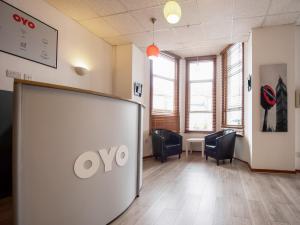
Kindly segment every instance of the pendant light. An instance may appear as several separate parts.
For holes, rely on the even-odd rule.
[[[175,24],[178,23],[181,17],[181,8],[179,4],[175,1],[173,0],[171,0],[167,2],[164,7],[164,11],[163,9],[165,19],[171,24]]]
[[[154,44],[154,24],[156,21],[156,19],[155,18],[151,18],[151,21],[153,25],[153,44],[152,44],[148,46],[146,51],[148,58],[152,60],[157,57],[158,57],[158,56],[160,52],[159,48]]]

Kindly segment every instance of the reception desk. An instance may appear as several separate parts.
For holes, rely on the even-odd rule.
[[[142,124],[143,106],[135,102],[95,92],[67,87],[35,82],[16,80],[14,94],[13,175],[13,188],[15,224],[20,225],[103,225],[108,223],[124,212],[139,194],[142,178]]]

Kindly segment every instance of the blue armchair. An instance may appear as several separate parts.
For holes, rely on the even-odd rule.
[[[163,129],[154,129],[152,132],[152,137],[153,155],[156,159],[160,158],[161,162],[162,162],[166,161],[167,157],[173,155],[178,155],[179,159],[181,157],[182,149],[182,136],[176,133],[169,130]]]
[[[232,163],[232,159],[234,154],[235,142],[236,136],[236,132],[232,130],[228,129],[229,130],[223,130],[206,136],[205,139],[205,152],[206,160],[210,157],[214,158],[217,162],[217,165],[219,165],[219,160],[221,160],[230,159],[230,163]]]

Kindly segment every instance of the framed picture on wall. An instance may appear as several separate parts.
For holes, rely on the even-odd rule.
[[[57,68],[57,53],[58,31],[54,28],[33,17],[28,14],[5,2],[0,0],[0,35],[1,39],[0,46],[0,51],[48,66],[53,68]]]
[[[260,94],[261,116],[261,131],[266,132],[288,132],[288,100],[287,77],[287,64],[273,64],[271,65],[264,65],[260,66]]]

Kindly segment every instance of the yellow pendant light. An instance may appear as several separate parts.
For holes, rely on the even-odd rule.
[[[178,23],[181,17],[181,8],[179,4],[175,1],[174,0],[170,0],[165,4],[163,12],[164,12],[165,19],[171,24],[175,24]]]

